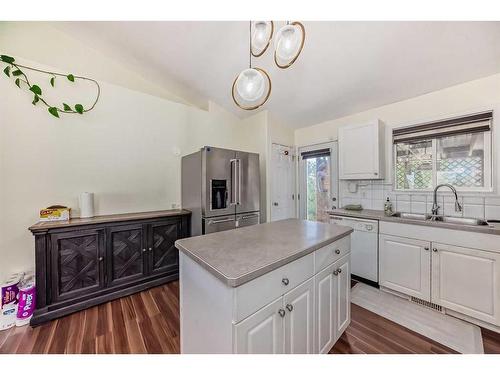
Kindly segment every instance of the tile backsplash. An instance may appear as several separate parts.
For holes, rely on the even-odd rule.
[[[359,181],[340,181],[339,187],[340,197],[340,206],[342,207],[348,204],[360,204],[366,209],[370,209],[383,210],[385,200],[388,196],[393,205],[393,210],[396,211],[418,213],[430,213],[433,202],[433,193],[402,193],[393,191],[393,185],[375,180],[361,180]],[[454,197],[443,188],[438,194],[438,204],[440,207],[440,214],[452,216],[458,216],[500,220],[500,197],[496,196],[472,195],[459,195],[459,201],[463,208],[462,212],[455,212]],[[353,183],[357,184],[356,192],[349,192],[349,183]]]

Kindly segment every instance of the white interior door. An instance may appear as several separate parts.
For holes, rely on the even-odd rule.
[[[272,153],[270,178],[271,182],[271,221],[276,221],[296,217],[295,206],[295,158],[294,151],[292,147],[276,144],[272,144]]]
[[[331,142],[311,146],[301,147],[298,152],[299,162],[299,206],[300,218],[314,221],[329,222],[329,216],[328,211],[337,207],[338,193],[338,159],[337,142]]]

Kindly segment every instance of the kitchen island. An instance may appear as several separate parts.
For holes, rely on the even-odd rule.
[[[293,219],[279,221],[175,241],[180,252],[180,297],[181,353],[327,353],[350,323],[350,268],[349,261],[351,228],[337,225]]]

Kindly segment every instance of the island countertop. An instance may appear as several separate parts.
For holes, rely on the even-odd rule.
[[[230,287],[236,287],[282,266],[350,234],[353,230],[348,227],[330,224],[294,219],[290,219],[262,224],[178,240],[175,242],[175,246],[183,253],[195,261]]]

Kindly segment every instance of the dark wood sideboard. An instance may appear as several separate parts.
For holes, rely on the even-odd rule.
[[[40,222],[28,228],[35,237],[35,255],[37,296],[36,307],[31,323],[32,326],[117,298],[131,294],[177,279],[179,271],[178,252],[174,245],[175,240],[190,236],[190,210],[166,210],[160,211],[100,216],[86,219],[77,218],[61,222]]]

